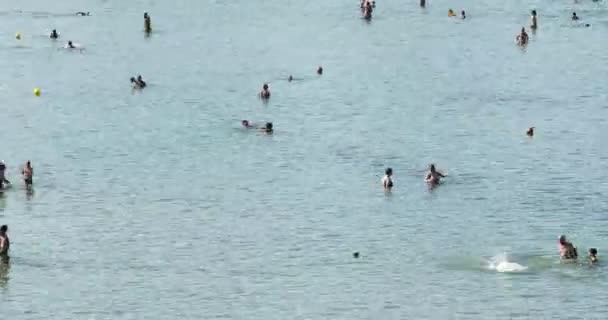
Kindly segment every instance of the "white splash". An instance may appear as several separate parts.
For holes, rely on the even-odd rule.
[[[508,257],[506,253],[492,257],[488,262],[488,269],[503,273],[516,272],[520,272],[525,271],[529,267],[518,264],[519,263],[509,261]]]

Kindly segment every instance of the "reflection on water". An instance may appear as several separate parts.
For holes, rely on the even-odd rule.
[[[0,255],[0,288],[5,289],[7,285],[9,280],[10,264],[10,257],[7,255]]]

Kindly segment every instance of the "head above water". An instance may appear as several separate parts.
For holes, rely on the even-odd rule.
[[[323,74],[323,67],[321,66],[319,66],[317,70],[317,74],[319,75]]]
[[[293,81],[293,77],[291,74],[288,79],[289,82]]]
[[[269,87],[268,84],[265,83],[263,86],[263,90],[268,90]]]
[[[430,169],[429,167],[430,172],[434,172],[432,173],[436,172],[436,169],[434,164],[430,164]]]
[[[247,120],[242,120],[242,125],[246,127],[250,126],[249,125],[249,121]]]
[[[559,243],[563,245],[565,245],[567,243],[567,239],[565,235],[561,235],[559,238]]]
[[[595,248],[590,248],[589,251],[590,255],[596,256],[597,254],[597,249]]]
[[[393,172],[392,167],[391,169],[390,167],[386,169],[385,172],[386,175],[391,176]]]
[[[137,81],[136,80],[134,77],[133,77],[131,77],[130,80],[132,83]]]
[[[0,228],[0,233],[6,233],[8,230],[8,226],[6,225],[2,225]]]
[[[531,16],[536,16],[537,14],[536,10],[532,10],[531,14],[533,15]]]
[[[272,130],[273,128],[273,123],[271,122],[267,122],[265,126],[265,129],[268,130]]]

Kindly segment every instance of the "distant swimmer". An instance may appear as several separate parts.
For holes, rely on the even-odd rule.
[[[451,9],[449,9],[448,13],[448,17],[454,17],[456,16],[455,12]]]
[[[577,12],[573,12],[571,20],[572,19],[574,21],[580,20],[579,19],[579,18],[576,13]]]
[[[420,7],[424,8],[426,5],[426,0],[420,0]]]
[[[376,8],[376,2],[374,1],[372,1],[372,8]]]
[[[135,77],[131,77],[130,80],[133,89],[143,89],[143,88],[139,82],[137,81]]]
[[[357,259],[358,257],[359,259],[360,253],[358,252],[354,252],[353,254],[353,258]]]
[[[152,31],[151,24],[151,20],[150,15],[146,12],[144,12],[144,29],[146,33],[150,33]]]
[[[560,259],[568,261],[572,261],[577,259],[578,255],[577,250],[571,242],[567,241],[566,237],[567,236],[563,235],[559,237],[559,245]]]
[[[385,190],[389,191],[392,189],[393,185],[392,177],[393,171],[390,167],[385,170],[385,175],[382,179],[382,183]]]
[[[597,257],[597,249],[595,248],[590,248],[589,251],[589,260],[590,264],[597,264],[599,261]]]
[[[528,34],[526,32],[524,27],[523,26],[519,35],[517,35],[516,40],[517,43],[522,46],[527,45],[529,38]]]
[[[372,18],[373,8],[371,3],[370,2],[366,2],[364,10],[364,19],[369,20]]]
[[[1,226],[0,227],[0,258],[4,258],[4,259],[8,258],[8,254],[10,247],[10,240],[7,233],[8,231],[8,227],[7,225],[3,225]]]
[[[251,123],[247,120],[242,120],[241,123],[243,127],[249,129],[254,128],[253,124]]]
[[[263,86],[262,91],[260,93],[260,97],[263,99],[269,99],[271,95],[268,84],[265,83]]]
[[[288,82],[292,82],[294,79],[292,75],[291,74],[288,78]]]
[[[267,122],[265,126],[262,128],[260,128],[260,130],[267,134],[272,134],[274,132],[273,127],[273,123],[271,122]]]
[[[34,170],[31,164],[31,161],[28,160],[25,165],[21,172],[26,186],[27,187],[29,188],[33,186],[33,180]]]
[[[461,13],[461,17],[462,19],[466,19],[466,14],[464,10],[462,10]]]
[[[534,131],[535,127],[530,127],[527,131],[527,133],[526,131],[527,136],[532,137],[534,136]]]
[[[59,35],[55,29],[53,29],[50,35],[50,38],[53,39],[58,39],[59,37]]]
[[[136,80],[140,86],[141,88],[145,88],[147,85],[147,83],[143,80],[141,75],[138,75],[137,79]]]
[[[434,164],[430,165],[429,173],[426,175],[425,180],[428,183],[432,185],[436,185],[440,184],[441,177],[442,178],[446,177],[447,176],[437,171]]]
[[[4,161],[0,161],[0,190],[4,188],[6,186],[10,184],[10,181],[6,179],[6,163],[5,165]]]
[[[317,70],[317,74],[320,75],[324,74],[323,73],[323,67],[321,66],[319,66]]]
[[[536,10],[532,10],[531,15],[531,24],[530,28],[533,29],[537,29],[538,25],[537,22],[537,14]]]
[[[77,48],[73,45],[72,41],[68,41],[68,43],[66,47],[67,48],[71,49],[75,49]]]
[[[77,12],[76,15],[81,16],[90,16],[90,12],[85,12],[87,13],[83,12]]]

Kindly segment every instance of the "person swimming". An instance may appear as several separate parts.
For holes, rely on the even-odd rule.
[[[323,67],[321,66],[319,66],[317,70],[317,74],[320,75],[324,74],[323,73]]]
[[[8,231],[8,227],[7,225],[3,225],[1,226],[0,227],[0,258],[3,258],[3,260],[8,258],[8,253],[10,249],[10,240],[7,233]]]
[[[580,20],[579,19],[579,18],[576,13],[577,12],[573,12],[571,19],[574,21]]]
[[[519,45],[525,45],[528,43],[529,37],[525,30],[525,27],[522,27],[520,34],[516,37],[516,40]]]
[[[449,9],[448,13],[448,17],[455,17],[456,15],[452,9]]]
[[[53,39],[58,39],[59,37],[59,35],[55,29],[53,29],[50,35],[50,38]]]
[[[77,12],[76,15],[81,16],[90,16],[90,12],[85,12],[87,13],[83,12]]]
[[[572,261],[577,259],[578,255],[577,250],[573,245],[571,242],[567,241],[566,237],[567,236],[563,235],[559,237],[559,245],[560,259],[567,261]]]
[[[271,95],[271,91],[270,93],[268,84],[265,83],[260,93],[260,97],[263,99],[269,99]]]
[[[385,190],[389,191],[392,189],[393,185],[392,177],[393,171],[390,167],[385,170],[385,175],[382,179],[382,183]]]
[[[373,10],[372,4],[370,2],[366,2],[364,12],[364,19],[369,20],[372,18],[372,14]]]
[[[138,75],[137,79],[136,80],[139,85],[141,88],[145,88],[147,85],[147,84],[143,79],[141,75]]]
[[[420,5],[419,3],[420,7],[425,8],[426,2],[426,0],[420,0]]]
[[[272,134],[274,132],[273,127],[273,123],[271,122],[267,122],[263,128],[260,128],[260,130],[267,134]]]
[[[150,33],[152,31],[151,24],[151,18],[147,12],[144,12],[144,29],[146,33]]]
[[[66,47],[67,48],[72,49],[76,49],[76,45],[75,47],[73,43],[72,42],[72,41],[68,41],[68,43]]]
[[[425,180],[428,183],[432,185],[438,185],[440,182],[441,178],[443,178],[447,176],[437,171],[434,164],[431,164],[429,169],[429,173],[426,175]]]
[[[254,128],[253,124],[252,124],[247,120],[242,120],[241,123],[243,127],[249,129]]]
[[[527,131],[526,133],[528,135],[526,136],[533,137],[534,133],[534,131],[535,127],[530,127]]]
[[[133,89],[143,89],[143,88],[139,82],[137,81],[135,77],[131,77],[130,80],[130,81],[132,85]]]
[[[589,251],[589,260],[590,264],[597,264],[599,261],[597,257],[597,249],[595,248],[590,248]]]
[[[466,14],[464,10],[462,10],[461,13],[461,17],[462,19],[466,19]]]
[[[4,161],[0,161],[0,189],[2,189],[6,186],[4,185],[10,185],[10,181],[6,179],[6,165]]]
[[[294,79],[292,75],[291,74],[288,78],[288,82],[292,82]]]
[[[531,15],[531,24],[530,28],[534,30],[535,29],[536,29],[538,25],[537,24],[537,14],[536,10],[532,10]]]

